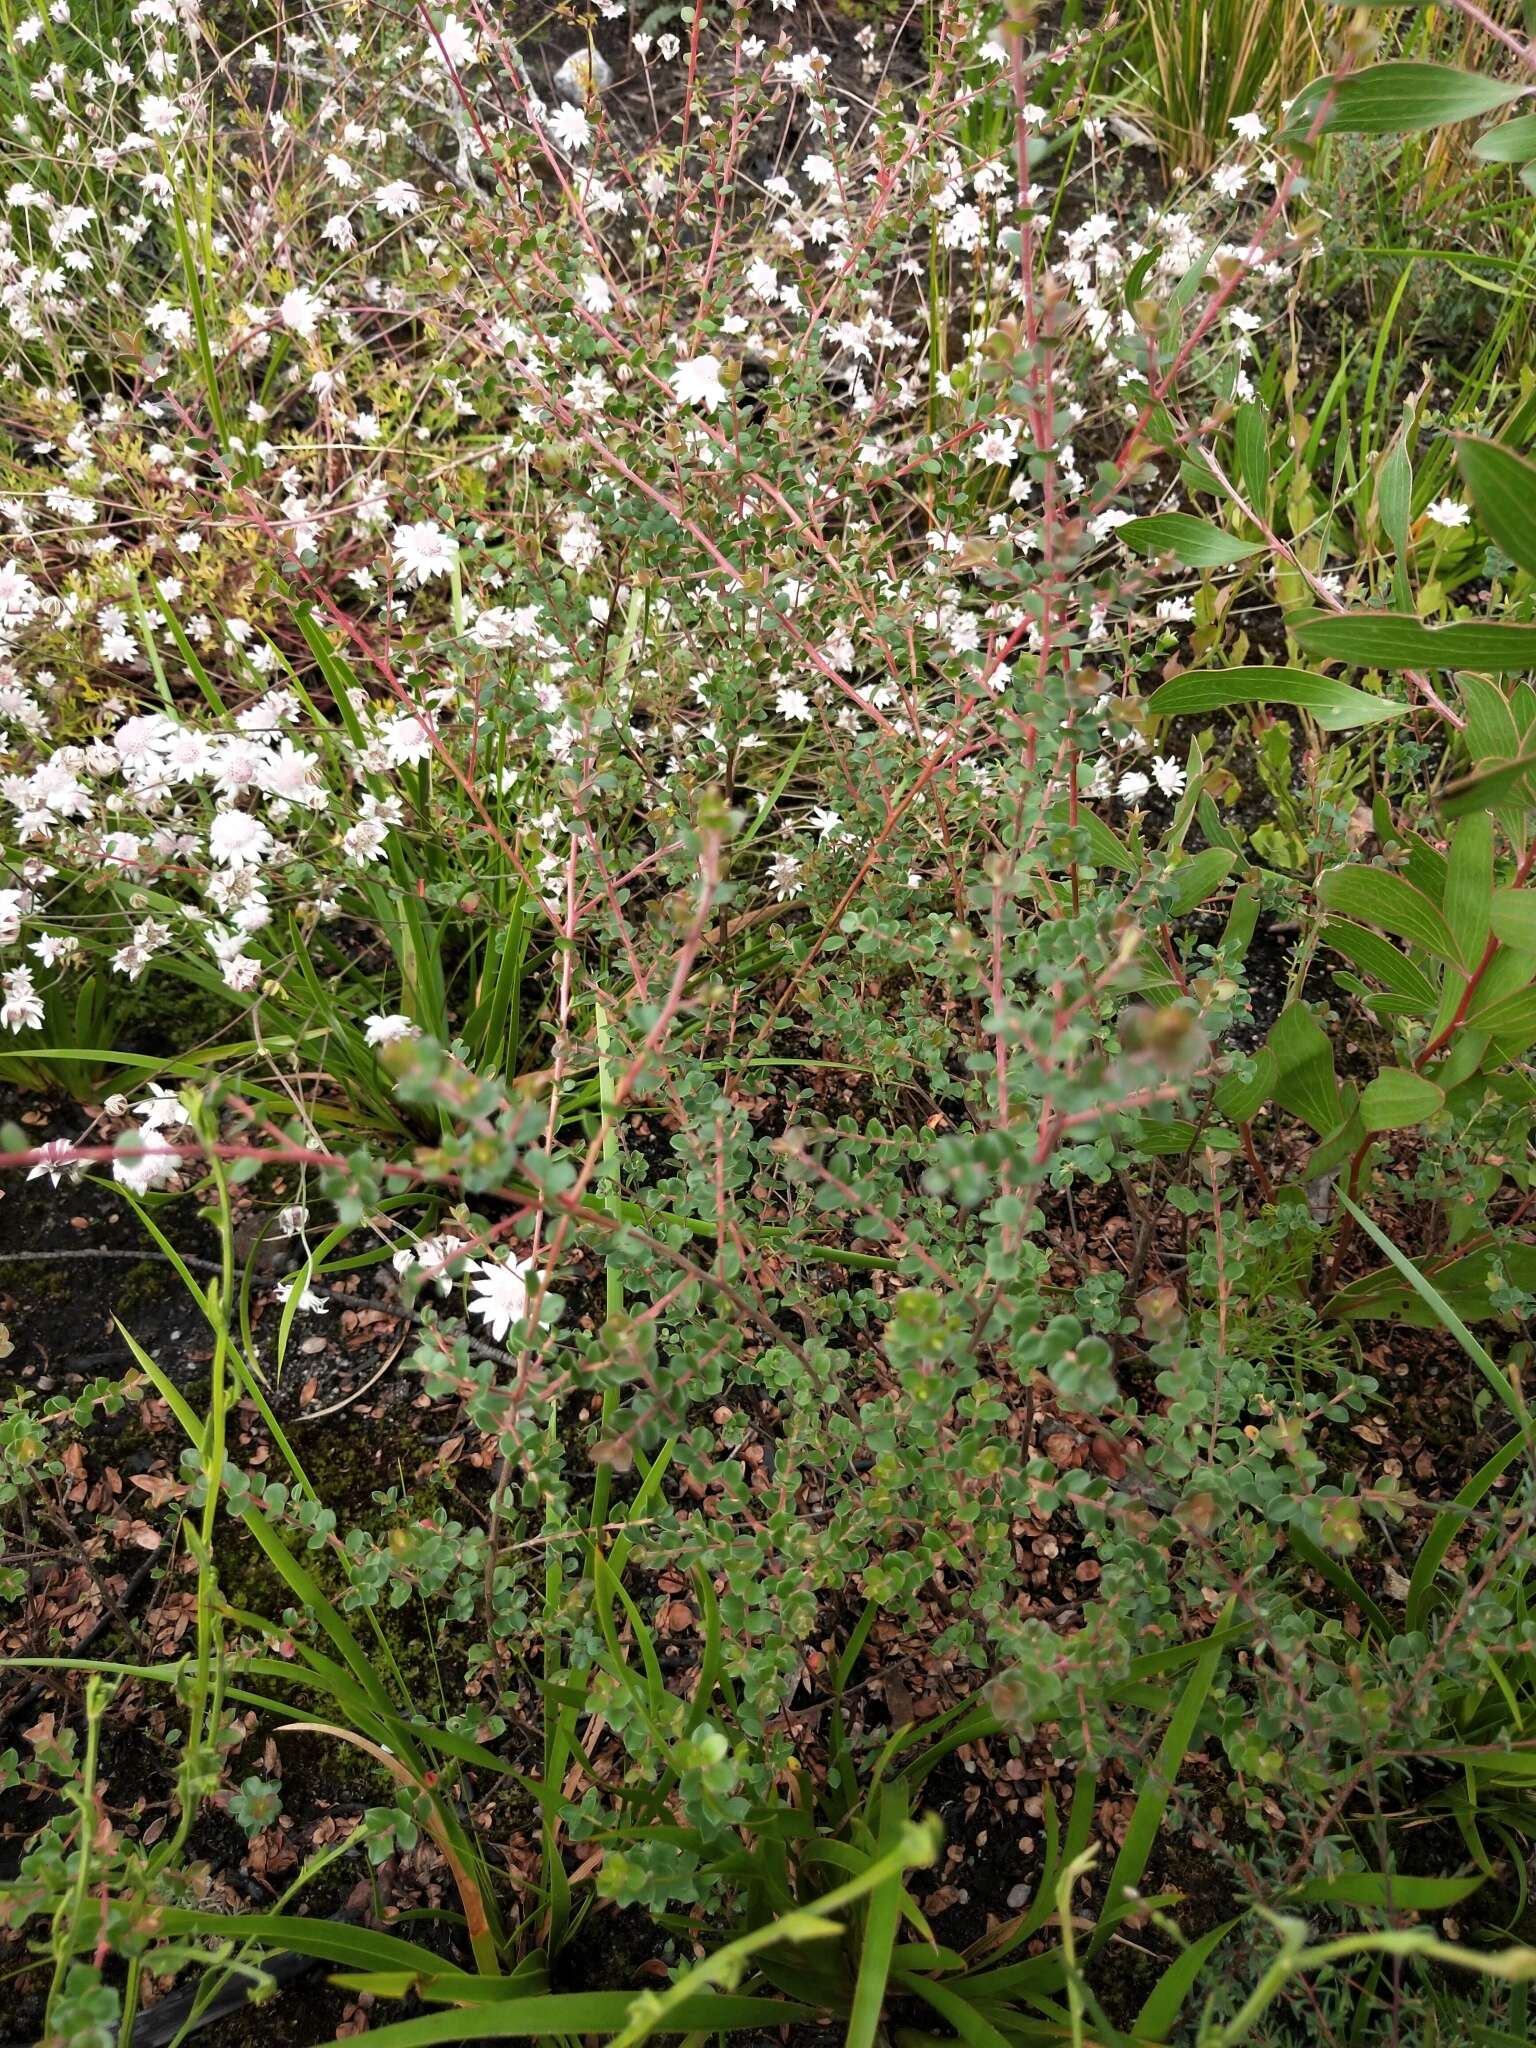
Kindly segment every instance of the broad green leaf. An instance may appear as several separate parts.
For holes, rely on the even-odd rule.
[[[1444,1106],[1444,1092],[1435,1083],[1408,1069],[1392,1067],[1381,1070],[1363,1090],[1360,1099],[1360,1116],[1364,1128],[1371,1132],[1410,1128],[1426,1121]]]
[[[1448,818],[1455,818],[1480,809],[1501,809],[1507,802],[1522,810],[1536,804],[1536,748],[1528,748],[1504,760],[1492,759],[1480,762],[1474,771],[1446,785],[1440,806]]]
[[[1417,965],[1374,930],[1340,919],[1331,919],[1323,926],[1322,939],[1385,987],[1420,1011],[1433,1013],[1440,1000],[1440,990]]]
[[[1478,1028],[1494,1042],[1505,1059],[1519,1058],[1536,1039],[1536,989],[1529,989],[1508,997],[1479,1013],[1477,1020]]]
[[[1053,832],[1063,832],[1072,829],[1085,834],[1088,844],[1088,858],[1093,865],[1110,867],[1118,872],[1134,875],[1140,875],[1141,866],[1110,827],[1088,805],[1080,803],[1074,821],[1067,806],[1061,804],[1051,813],[1050,822]]]
[[[1439,1319],[1434,1311],[1389,1268],[1380,1268],[1351,1280],[1328,1299],[1324,1312],[1331,1317],[1404,1322],[1420,1328],[1433,1326]],[[1491,1316],[1488,1285],[1494,1254],[1486,1249],[1435,1263],[1427,1272],[1438,1295],[1466,1321],[1483,1320]],[[1508,1278],[1518,1287],[1536,1292],[1536,1246],[1504,1244],[1498,1258]]]
[[[1249,1080],[1243,1081],[1235,1076],[1229,1076],[1219,1084],[1214,1093],[1214,1103],[1219,1113],[1233,1123],[1249,1122],[1271,1097],[1280,1073],[1274,1053],[1267,1047],[1262,1047],[1254,1058],[1253,1073]]]
[[[1473,154],[1483,161],[1493,163],[1525,163],[1536,157],[1536,115],[1528,114],[1513,118],[1485,132],[1473,146]]]
[[[1380,868],[1341,866],[1324,871],[1318,882],[1318,896],[1325,906],[1347,917],[1374,924],[1425,949],[1451,966],[1460,967],[1460,953],[1447,921],[1437,905],[1402,876]]]
[[[1273,1025],[1266,1045],[1276,1062],[1277,1076],[1271,1096],[1282,1108],[1306,1121],[1319,1136],[1326,1136],[1340,1124],[1341,1112],[1332,1045],[1310,1008],[1299,1000],[1290,1004]]]
[[[1536,574],[1536,466],[1497,441],[1462,435],[1456,439],[1456,460],[1481,522],[1494,543],[1522,569]]]
[[[1509,700],[1500,685],[1471,673],[1462,676],[1459,687],[1466,724],[1463,736],[1471,760],[1477,765],[1489,759],[1506,761],[1520,753],[1520,735]]]
[[[1285,704],[1306,710],[1325,731],[1343,731],[1401,717],[1409,707],[1402,703],[1371,694],[1341,682],[1311,672],[1280,667],[1249,667],[1184,675],[1158,688],[1148,701],[1147,708],[1161,717],[1254,705]]]
[[[1291,104],[1284,133],[1292,137],[1311,133],[1317,120],[1319,133],[1394,135],[1410,133],[1474,118],[1511,102],[1526,90],[1526,81],[1505,82],[1474,71],[1416,61],[1391,61],[1313,82]]]
[[[1116,537],[1136,551],[1149,556],[1170,555],[1188,567],[1210,568],[1233,565],[1261,551],[1264,543],[1240,540],[1208,521],[1184,513],[1165,513],[1131,519],[1116,529]]]
[[[1337,1904],[1390,1911],[1439,1912],[1457,1904],[1474,1893],[1484,1881],[1482,1877],[1464,1878],[1415,1877],[1396,1873],[1348,1872],[1303,1881],[1289,1892],[1288,1898],[1302,1904]]]
[[[1392,601],[1396,608],[1407,611],[1413,609],[1413,593],[1408,572],[1413,470],[1404,429],[1397,434],[1380,468],[1377,481],[1377,507],[1381,526],[1391,545],[1394,558]]]
[[[1237,855],[1218,847],[1211,847],[1202,850],[1171,871],[1167,879],[1173,915],[1181,916],[1191,911],[1213,894],[1225,881],[1236,864]]]
[[[1262,514],[1268,494],[1270,478],[1269,442],[1265,410],[1255,401],[1249,398],[1238,407],[1234,431],[1235,450],[1239,476],[1250,504]]]
[[[1459,621],[1434,626],[1403,614],[1384,613],[1335,614],[1310,612],[1292,616],[1286,623],[1299,645],[1309,652],[1369,669],[1469,669],[1489,674],[1516,673],[1536,669],[1536,626]]]
[[[1322,1141],[1308,1155],[1301,1177],[1309,1181],[1332,1173],[1358,1150],[1368,1137],[1354,1103],[1354,1093],[1352,1087],[1349,1092],[1349,1107],[1354,1113],[1345,1114],[1344,1091],[1340,1091],[1339,1113],[1345,1118],[1322,1136]]]
[[[1505,887],[1494,891],[1491,898],[1491,923],[1494,934],[1502,943],[1518,952],[1536,956],[1536,889]]]
[[[1486,946],[1493,889],[1493,824],[1486,812],[1471,813],[1459,823],[1451,839],[1443,903],[1444,915],[1460,951],[1462,963],[1470,970],[1478,967]]]

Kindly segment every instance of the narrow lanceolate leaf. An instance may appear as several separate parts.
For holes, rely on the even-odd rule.
[[[1436,1084],[1408,1069],[1386,1068],[1379,1072],[1362,1092],[1359,1108],[1364,1129],[1373,1132],[1412,1128],[1425,1122],[1444,1106],[1444,1093]]]
[[[1184,675],[1160,687],[1148,701],[1148,709],[1161,717],[1259,705],[1286,705],[1305,710],[1324,731],[1343,731],[1402,717],[1408,706],[1311,672],[1287,668],[1248,667]]]
[[[1340,866],[1325,871],[1318,881],[1318,895],[1326,907],[1348,918],[1377,926],[1424,949],[1455,968],[1461,965],[1459,949],[1446,919],[1432,900],[1401,876],[1379,868]]]
[[[1286,624],[1300,646],[1308,652],[1370,669],[1466,669],[1488,674],[1518,673],[1536,668],[1536,626],[1459,621],[1434,626],[1403,614],[1384,613],[1343,615],[1313,612],[1293,615]]]
[[[1116,528],[1118,538],[1139,553],[1152,557],[1170,556],[1187,567],[1210,568],[1233,565],[1261,551],[1262,543],[1238,539],[1210,522],[1188,514],[1168,513],[1135,518]]]
[[[1473,146],[1473,155],[1486,162],[1522,164],[1536,158],[1536,115],[1529,114],[1516,117],[1485,132]]]
[[[1483,527],[1495,544],[1521,568],[1536,574],[1536,465],[1497,442],[1465,435],[1456,441],[1456,461]]]
[[[1493,933],[1502,943],[1517,952],[1536,956],[1536,891],[1524,888],[1505,887],[1493,892],[1490,909],[1490,920]]]
[[[1311,132],[1316,121],[1320,133],[1392,135],[1409,133],[1474,118],[1511,102],[1525,90],[1524,79],[1510,83],[1455,67],[1412,61],[1396,61],[1372,66],[1349,75],[1324,78],[1307,87],[1290,108],[1284,133],[1293,137]]]

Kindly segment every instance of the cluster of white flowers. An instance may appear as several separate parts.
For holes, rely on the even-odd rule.
[[[450,12],[363,66],[356,33],[250,48],[242,119],[283,185],[280,205],[229,156],[224,211],[208,233],[202,289],[157,255],[181,166],[202,161],[213,121],[170,0],[140,0],[134,46],[99,74],[47,71],[0,218],[0,316],[23,349],[42,335],[84,357],[106,316],[138,332],[144,371],[130,398],[8,374],[30,405],[39,489],[0,503],[0,707],[5,854],[1,1028],[32,1032],[93,953],[130,982],[174,950],[250,1005],[283,1001],[294,933],[337,918],[377,927],[379,876],[448,824],[474,838],[513,813],[519,871],[557,915],[611,886],[584,822],[601,775],[630,778],[634,812],[660,814],[724,779],[771,816],[762,887],[778,903],[859,857],[870,833],[861,803],[774,793],[786,747],[815,740],[928,750],[963,734],[958,779],[985,794],[1015,705],[1051,635],[1031,592],[1061,530],[1076,521],[1113,575],[1126,511],[1073,444],[1087,422],[1135,415],[1151,322],[1125,289],[1163,305],[1197,268],[1243,272],[1197,371],[1217,400],[1244,397],[1256,304],[1286,273],[1229,225],[1239,190],[1186,188],[1176,209],[1114,211],[1091,163],[1058,230],[1039,189],[1018,190],[1012,144],[977,153],[956,108],[929,113],[925,147],[857,119],[823,51],[738,38],[720,108],[798,136],[746,203],[731,168],[636,144],[609,121],[614,68],[594,47],[566,54],[546,106],[517,58],[511,93],[480,94],[469,73],[506,55],[480,17]],[[1102,801],[1177,795],[1185,771],[1168,755],[1138,767],[1136,735],[1107,730],[1080,767],[1081,789]],[[992,376],[1031,306],[1019,248],[1064,321],[1047,391]],[[1106,594],[1084,608],[1083,642],[1170,634],[1192,617],[1187,598],[1155,592],[1144,614]],[[919,477],[935,510],[910,547],[869,547],[871,490],[911,494]],[[930,359],[928,233],[943,255],[945,299],[987,308],[940,365]],[[1031,58],[1030,136],[1060,133],[1054,49]],[[356,688],[311,666],[315,633],[360,641]],[[968,21],[963,38],[980,83],[1012,106],[994,42]],[[683,63],[681,39],[640,29],[622,62]],[[537,254],[511,272],[490,254],[480,209]],[[663,246],[681,195],[721,232]],[[362,1026],[375,1051],[417,1030],[411,1017],[382,1009]],[[91,876],[90,947],[71,924],[69,883]],[[457,138],[457,181],[428,175],[440,128]],[[758,416],[794,421],[789,472]],[[1238,162],[1264,143],[1261,121],[1234,121]],[[977,579],[977,564],[1007,557],[1016,578]],[[42,35],[17,37],[44,77]],[[699,78],[700,133],[717,123]],[[60,677],[96,679],[83,701]]]

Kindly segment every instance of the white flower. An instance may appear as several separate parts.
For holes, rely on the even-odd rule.
[[[298,1310],[306,1313],[323,1314],[328,1312],[329,1302],[305,1283],[299,1293],[297,1305]],[[280,1302],[287,1303],[299,1285],[298,1281],[282,1281],[275,1284],[274,1293]]]
[[[592,125],[586,113],[580,106],[565,101],[548,118],[547,131],[556,145],[567,151],[585,150],[590,144],[593,136]]]
[[[1426,517],[1436,525],[1449,529],[1459,528],[1468,525],[1470,518],[1470,508],[1452,497],[1443,497],[1430,504],[1426,509]]]
[[[179,1154],[169,1148],[159,1145],[147,1145],[136,1137],[125,1139],[116,1152],[113,1161],[113,1178],[137,1194],[145,1194],[168,1181],[174,1176],[180,1164]]]
[[[43,1023],[43,999],[34,986],[30,967],[12,967],[6,977],[4,1001],[0,1001],[0,1023],[8,1030],[27,1030],[27,1025]]]
[[[232,869],[259,866],[271,853],[275,843],[271,830],[260,820],[247,812],[231,809],[219,813],[209,830],[209,857],[218,864]]]
[[[503,1342],[514,1324],[521,1324],[527,1311],[528,1294],[526,1282],[527,1266],[510,1259],[505,1262],[479,1261],[469,1269],[473,1276],[474,1296],[470,1303],[470,1313],[481,1316],[496,1342]]]
[[[447,1296],[453,1286],[452,1265],[463,1249],[461,1241],[445,1234],[422,1239],[417,1245],[400,1247],[392,1256],[393,1269],[403,1277],[414,1268],[419,1270],[423,1283],[434,1285],[439,1295]]]
[[[305,286],[297,286],[282,297],[279,312],[283,325],[303,338],[309,339],[314,335],[318,321],[325,310],[323,299]]]
[[[1229,126],[1242,140],[1254,143],[1260,142],[1267,132],[1265,122],[1255,110],[1229,118]]]
[[[802,885],[801,878],[803,863],[797,858],[785,851],[773,855],[769,869],[769,881],[776,899],[781,902],[788,900],[798,893]]]
[[[1153,762],[1153,777],[1160,791],[1166,796],[1173,797],[1182,793],[1185,788],[1187,777],[1183,766],[1170,757],[1156,756]]]
[[[28,1181],[46,1177],[56,1189],[64,1179],[76,1184],[85,1170],[85,1162],[71,1159],[72,1145],[68,1139],[61,1138],[47,1141],[37,1149],[36,1161],[27,1174]]]
[[[601,556],[601,538],[597,530],[585,513],[578,509],[565,520],[561,528],[557,546],[560,558],[566,565],[579,572],[592,567]]]
[[[371,1047],[385,1046],[417,1035],[417,1028],[409,1017],[402,1014],[375,1014],[364,1021],[364,1034],[366,1043]]]
[[[436,576],[447,573],[458,559],[458,541],[435,521],[424,520],[395,526],[391,542],[394,564],[403,581],[420,586]]]
[[[388,216],[395,218],[403,218],[418,211],[420,206],[420,196],[414,185],[407,179],[398,179],[377,188],[372,195],[373,203]]]
[[[677,362],[670,379],[680,405],[701,405],[711,414],[726,397],[721,378],[722,366],[718,358],[710,353]]]
[[[141,97],[139,104],[139,117],[145,129],[152,135],[167,136],[174,133],[182,118],[182,112],[174,100],[159,94],[149,94]]]
[[[1120,776],[1117,786],[1118,795],[1124,800],[1130,802],[1138,802],[1147,795],[1151,787],[1150,777],[1140,771],[1132,769],[1127,771]]]
[[[449,14],[434,35],[428,35],[424,53],[429,61],[441,67],[460,69],[472,65],[477,59],[477,46],[473,32],[462,23],[456,15]]]
[[[806,692],[797,688],[786,687],[779,689],[776,699],[776,709],[780,716],[795,722],[807,722],[811,716],[811,702]]]

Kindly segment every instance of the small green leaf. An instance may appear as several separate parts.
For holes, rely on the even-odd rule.
[[[1140,553],[1150,556],[1170,555],[1186,566],[1201,568],[1227,567],[1262,551],[1263,544],[1235,538],[1210,522],[1188,514],[1168,513],[1130,519],[1116,529],[1117,538]]]
[[[1403,614],[1386,613],[1339,615],[1311,612],[1292,616],[1286,623],[1299,644],[1308,652],[1370,669],[1469,669],[1491,674],[1524,672],[1536,668],[1536,626],[1460,621],[1433,626]]]
[[[1507,83],[1473,71],[1416,61],[1394,61],[1372,65],[1347,75],[1327,77],[1308,86],[1291,105],[1284,132],[1291,137],[1309,134],[1322,108],[1318,133],[1400,135],[1473,118],[1513,101],[1527,89],[1523,80]]]
[[[1495,441],[1462,435],[1456,439],[1456,461],[1481,522],[1491,539],[1522,569],[1536,574],[1536,465]]]
[[[1361,1093],[1360,1114],[1364,1128],[1371,1132],[1411,1128],[1426,1121],[1444,1106],[1444,1093],[1437,1085],[1411,1070],[1393,1067],[1381,1070]]]
[[[1162,717],[1249,705],[1284,704],[1306,710],[1325,731],[1342,731],[1402,717],[1408,706],[1311,672],[1280,667],[1247,667],[1185,675],[1161,686],[1148,701],[1147,709]]]
[[[1324,871],[1318,882],[1318,896],[1325,906],[1348,917],[1374,924],[1425,949],[1451,966],[1461,967],[1460,953],[1446,918],[1430,898],[1400,875],[1380,868],[1341,866]]]

